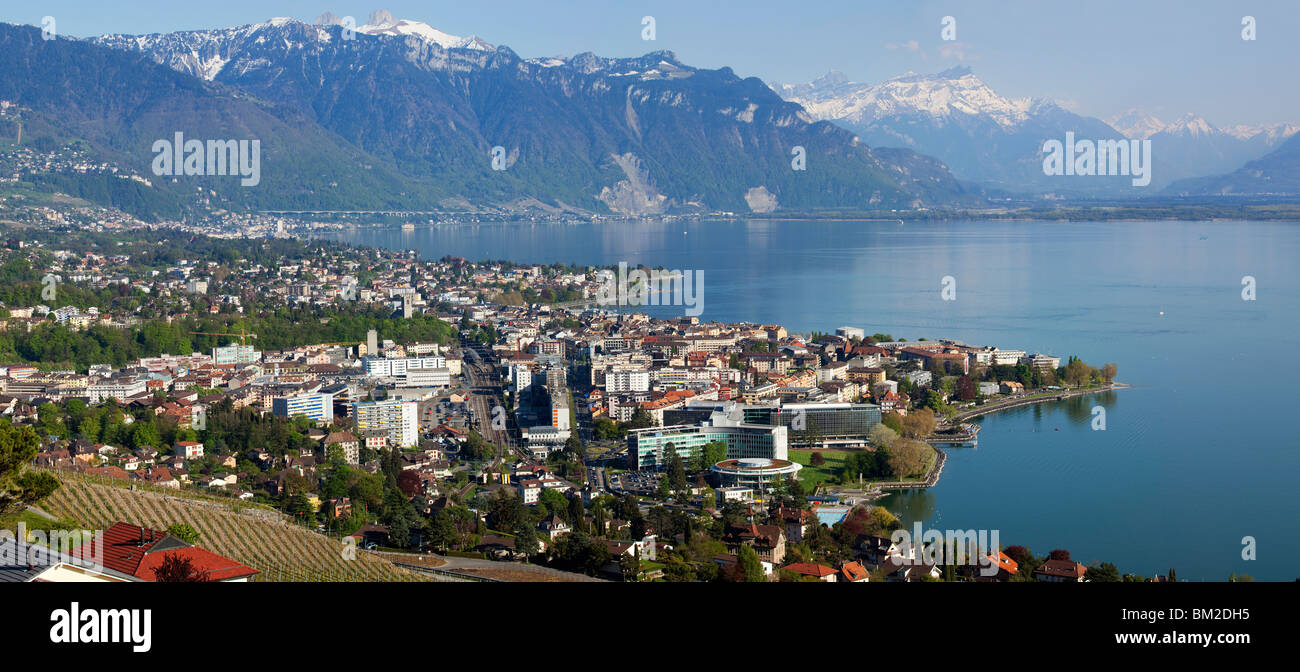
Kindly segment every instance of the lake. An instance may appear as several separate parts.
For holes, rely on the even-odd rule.
[[[845,324],[910,340],[946,338],[1066,357],[1073,354],[1095,366],[1116,361],[1119,380],[1134,386],[1098,399],[1077,399],[1002,412],[985,418],[978,448],[951,449],[942,478],[933,489],[890,496],[883,504],[903,517],[939,529],[998,529],[1002,545],[1023,544],[1040,556],[1055,548],[1068,549],[1077,561],[1112,561],[1124,572],[1149,575],[1175,568],[1180,579],[1224,580],[1232,572],[1272,580],[1296,579],[1300,554],[1300,433],[1286,423],[1296,415],[1300,344],[1300,291],[1295,260],[1300,257],[1300,227],[1282,222],[817,222],[743,221],[455,225],[401,229],[356,228],[328,234],[332,239],[393,249],[417,250],[422,258],[506,259],[526,263],[628,264],[703,272],[703,320],[780,323],[793,332],[830,331]],[[1091,429],[1093,405],[1106,408],[1106,430]],[[1257,560],[1242,560],[1243,537],[1256,541]],[[1243,300],[1243,277],[1252,277],[1255,300]],[[683,314],[684,308],[657,308],[655,315]]]

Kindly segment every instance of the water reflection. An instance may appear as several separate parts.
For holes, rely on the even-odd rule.
[[[933,493],[926,489],[912,489],[894,492],[878,501],[878,505],[882,506],[895,515],[906,524],[917,520],[928,521],[934,516],[936,510],[936,499]]]

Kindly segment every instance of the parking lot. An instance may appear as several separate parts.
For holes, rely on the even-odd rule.
[[[659,486],[659,482],[664,475],[650,471],[630,471],[609,476],[612,490],[648,495],[655,493]]]

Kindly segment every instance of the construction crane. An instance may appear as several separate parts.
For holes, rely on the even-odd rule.
[[[237,333],[209,332],[189,332],[190,334],[197,335],[225,336],[234,337],[239,337],[241,346],[246,346],[246,339],[250,337],[257,338],[257,335],[248,333],[241,327],[241,332]]]

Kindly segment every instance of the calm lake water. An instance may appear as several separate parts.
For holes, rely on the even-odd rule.
[[[947,338],[1118,365],[1118,379],[1134,387],[1094,399],[1077,399],[987,416],[978,449],[954,449],[937,487],[893,496],[885,504],[905,519],[939,529],[997,529],[1003,545],[1022,544],[1042,555],[1055,548],[1067,548],[1078,561],[1114,561],[1122,571],[1149,575],[1175,568],[1182,579],[1224,580],[1233,571],[1276,581],[1300,577],[1300,428],[1294,427],[1300,367],[1300,289],[1295,260],[1300,257],[1300,228],[1294,223],[1196,222],[948,222],[944,223],[711,221],[694,223],[544,224],[465,225],[415,229],[356,229],[329,236],[346,242],[418,251],[422,258],[506,259],[528,263],[628,264],[704,272],[704,320],[780,323],[796,333],[848,325],[912,340]],[[1105,432],[1090,429],[1093,404],[1107,408]],[[1256,539],[1257,560],[1242,560],[1242,539]],[[1256,301],[1242,300],[1244,275],[1255,278]],[[946,275],[955,281],[955,301],[940,297]]]

